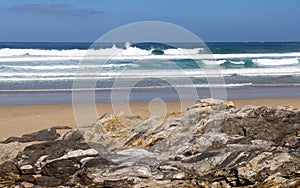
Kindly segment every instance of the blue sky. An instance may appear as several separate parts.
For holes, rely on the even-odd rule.
[[[300,15],[299,10],[300,4],[300,0],[274,0],[270,1],[256,0],[188,0],[184,1],[170,0],[50,0],[0,0],[0,41],[66,41],[73,42],[94,41],[103,34],[119,26],[133,22],[150,20],[170,22],[185,27],[196,34],[205,41],[300,41]]]

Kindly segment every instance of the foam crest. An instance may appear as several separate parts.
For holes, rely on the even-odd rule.
[[[288,65],[292,65],[299,64],[299,62],[298,58],[285,58],[281,59],[256,59],[252,61],[254,62],[258,65],[265,66],[277,66]]]
[[[163,55],[155,55],[151,53],[153,49],[147,50],[136,47],[128,46],[125,48],[119,48],[114,45],[110,48],[96,49],[82,50],[78,49],[64,50],[57,50],[27,49],[14,49],[6,48],[0,49],[0,62],[15,62],[38,61],[61,61],[74,60],[79,61],[83,58],[89,59],[101,59],[108,60],[106,59],[121,60],[133,60],[156,59],[185,59],[190,58],[202,60],[211,60],[218,59],[216,60],[239,59],[285,59],[289,58],[296,62],[296,58],[300,58],[300,52],[286,53],[270,53],[248,54],[203,54],[204,49],[200,48],[184,49],[186,48],[170,49],[165,49]]]

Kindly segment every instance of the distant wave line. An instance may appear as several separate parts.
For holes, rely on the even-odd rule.
[[[203,85],[196,85],[198,84],[192,85],[185,85],[165,86],[147,86],[131,87],[107,88],[77,88],[57,89],[28,89],[8,90],[0,90],[0,92],[62,92],[83,91],[107,91],[118,90],[139,89],[158,89],[179,88],[205,88],[216,87],[214,88],[222,87],[226,87],[230,88],[235,87],[292,87],[296,87],[300,86],[300,84],[259,84],[245,83],[241,83],[239,84],[235,84],[215,85],[207,85],[209,84]]]

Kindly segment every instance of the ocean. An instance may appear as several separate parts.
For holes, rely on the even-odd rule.
[[[93,50],[104,56],[111,56],[112,51],[117,50],[123,55],[113,57],[103,65],[96,62],[82,61],[92,43],[47,43],[38,42],[34,43],[28,42],[0,42],[0,105],[32,104],[67,103],[72,102],[73,79],[82,80],[96,80],[96,102],[110,102],[110,88],[122,89],[122,84],[115,85],[116,80],[120,80],[124,83],[134,80],[138,81],[132,88],[130,101],[149,101],[154,97],[166,100],[178,100],[178,96],[172,87],[192,87],[197,89],[199,98],[210,97],[210,87],[222,87],[226,89],[228,99],[259,97],[300,97],[300,42],[211,42],[206,44],[213,54],[206,59],[198,58],[203,53],[202,48],[192,44],[176,44],[177,48],[167,45],[150,43],[136,44],[102,44]],[[221,77],[224,82],[218,85],[209,84],[208,77]],[[218,75],[203,74],[203,70],[218,70]],[[95,75],[95,69],[99,69],[101,73]],[[84,67],[83,72],[78,72],[79,67]],[[185,82],[183,78],[188,78],[191,82]],[[194,59],[187,58],[190,54]],[[183,51],[186,55],[178,53]],[[83,87],[78,89],[87,89]]]

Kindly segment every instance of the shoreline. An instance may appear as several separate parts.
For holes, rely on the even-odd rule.
[[[300,86],[288,86],[260,87],[247,86],[243,87],[214,88],[214,93],[218,96],[212,96],[212,91],[208,88],[193,88],[197,91],[198,95],[188,94],[195,91],[190,88],[183,88],[183,92],[187,95],[181,96],[185,100],[193,100],[199,98],[207,98],[214,97],[232,100],[248,98],[300,98]],[[37,92],[15,92],[0,92],[0,104],[9,106],[18,105],[47,104],[68,104],[72,103],[73,94],[79,95],[76,97],[82,97],[80,93],[72,93],[72,91],[57,91],[49,92],[45,91]],[[178,93],[174,88],[136,88],[129,91],[127,90],[115,90],[114,96],[122,95],[121,99],[113,98],[113,102],[127,102],[129,99],[124,99],[124,92],[130,93],[129,102],[148,102],[155,98],[159,98],[165,101],[176,101],[180,100]],[[94,100],[98,103],[108,103],[112,102],[112,93],[111,89],[106,90],[96,91],[88,94],[94,95]],[[90,99],[84,99],[84,97],[81,99],[90,101]]]
[[[39,130],[56,126],[69,126],[73,128],[77,128],[76,122],[73,113],[72,104],[34,104],[32,105],[22,105],[0,106],[0,140],[3,140],[11,136],[20,136],[24,134],[31,133]],[[248,98],[244,99],[238,99],[232,100],[236,107],[248,105],[258,105],[271,107],[276,106],[292,106],[296,108],[300,108],[300,98]],[[145,118],[149,115],[149,102],[131,102],[129,104],[132,111],[134,115],[138,115]],[[98,115],[100,116],[104,114],[104,113],[113,112],[112,108],[111,103],[98,103],[96,104]],[[176,112],[180,111],[180,105],[179,101],[166,101],[168,112]],[[191,106],[195,101],[185,101],[185,106]],[[155,111],[155,104],[154,109]]]

